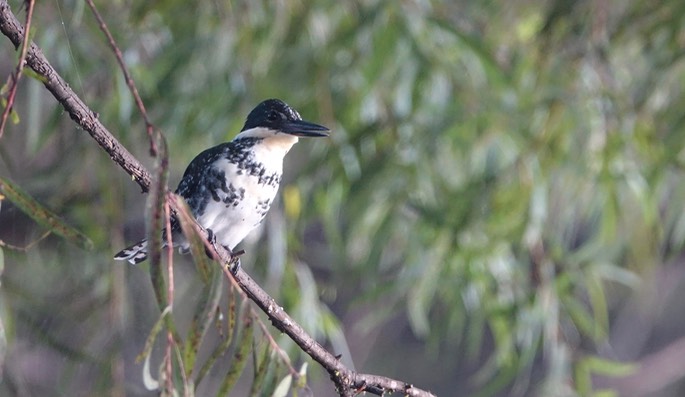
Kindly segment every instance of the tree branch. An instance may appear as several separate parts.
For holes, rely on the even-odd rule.
[[[343,365],[336,356],[329,352],[308,334],[242,269],[238,269],[234,274],[230,272],[229,265],[232,261],[231,253],[217,245],[216,249],[222,263],[223,270],[227,277],[233,277],[250,299],[255,302],[268,317],[273,325],[288,336],[306,353],[326,369],[336,386],[339,396],[353,396],[364,391],[381,396],[385,393],[399,392],[411,397],[430,397],[434,394],[415,387],[408,383],[381,376],[357,373]],[[43,78],[42,82],[78,125],[88,132],[119,166],[123,168],[145,192],[149,191],[151,180],[149,172],[117,140],[100,122],[97,116],[70,88],[49,63],[38,46],[32,42],[29,47],[26,58],[27,65]],[[0,31],[12,41],[17,49],[22,43],[24,29],[11,11],[6,0],[0,0]],[[179,210],[175,200],[168,200],[172,209]],[[203,229],[204,239],[208,237]]]
[[[119,165],[137,182],[144,192],[148,192],[151,181],[150,175],[142,164],[124,147],[114,138],[98,119],[98,114],[89,109],[87,105],[77,96],[69,86],[50,64],[44,56],[42,51],[35,43],[31,42],[26,55],[26,64],[40,76],[44,85],[62,105],[76,123],[90,134],[95,140],[109,155]],[[20,47],[24,34],[24,29],[11,11],[7,0],[1,0],[0,5],[0,31],[9,38],[16,48]]]

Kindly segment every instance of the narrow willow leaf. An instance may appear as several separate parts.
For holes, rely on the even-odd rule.
[[[159,387],[159,382],[153,378],[150,372],[150,360],[152,348],[156,339],[162,328],[162,326],[167,315],[169,315],[171,311],[171,307],[166,307],[161,313],[159,318],[153,326],[146,340],[143,351],[136,357],[136,362],[139,362],[144,359],[143,374],[143,380],[145,387],[149,390],[157,390]]]
[[[195,379],[195,384],[198,386],[204,377],[214,365],[218,358],[224,355],[230,346],[232,341],[237,315],[237,309],[235,295],[232,290],[228,293],[229,303],[227,315],[227,332],[223,340],[212,353],[205,363],[204,363]]]
[[[632,363],[626,363],[610,360],[595,356],[591,356],[580,359],[575,368],[575,376],[576,388],[581,395],[596,395],[592,390],[592,375],[598,375],[620,377],[626,376],[631,374],[636,370],[637,366]]]
[[[576,363],[574,370],[574,378],[576,389],[580,395],[589,395],[592,387],[591,372],[588,365],[587,358],[583,358]]]
[[[171,311],[171,307],[167,306],[161,313],[159,318],[153,326],[146,340],[143,351],[136,357],[136,362],[140,362],[143,358],[149,356],[151,352],[152,348],[157,336],[161,330],[163,325],[164,319]]]
[[[213,322],[221,298],[222,292],[223,279],[216,270],[211,276],[212,280],[211,284],[205,285],[202,289],[200,299],[196,307],[195,312],[186,341],[184,345],[184,361],[186,368],[186,374],[189,375],[193,370],[199,348],[204,337],[207,331]]]
[[[14,125],[19,124],[20,120],[19,114],[17,113],[15,109],[11,109],[9,113],[10,119],[10,120]],[[3,109],[7,107],[7,101],[5,98],[1,98],[3,99],[0,99],[0,104]]]
[[[29,68],[23,68],[22,70],[22,74],[23,74],[42,83],[44,83],[48,80],[46,76],[43,76],[39,74],[33,70]]]
[[[618,396],[618,392],[614,390],[608,389],[605,389],[601,390],[593,390],[592,394],[590,395],[593,397],[614,397]]]
[[[594,340],[600,340],[606,337],[609,328],[608,309],[603,286],[601,281],[597,275],[592,275],[586,278],[586,283],[594,318],[595,328],[594,326],[595,332],[593,336]]]
[[[176,201],[180,209],[177,215],[177,218],[181,226],[184,235],[189,243],[191,253],[201,278],[206,285],[212,282],[213,270],[208,258],[206,254],[204,238],[198,232],[195,226],[195,221],[186,202],[179,196],[175,195]]]
[[[0,177],[0,193],[15,204],[20,210],[30,217],[40,225],[48,229],[53,233],[87,250],[93,249],[93,242],[86,236],[67,224],[56,215],[44,207],[16,185],[7,179]]]
[[[243,327],[240,339],[236,347],[231,366],[220,387],[218,394],[220,396],[225,396],[234,386],[246,365],[253,339],[253,320],[246,309],[243,319]]]
[[[160,268],[161,250],[163,245],[162,236],[165,224],[165,213],[164,208],[168,177],[168,161],[166,141],[161,133],[158,133],[155,140],[158,151],[154,179],[148,196],[147,205],[148,214],[147,219],[147,228],[148,248],[151,272],[160,272]],[[152,283],[155,287],[158,299],[167,294],[157,290],[158,284]],[[159,302],[161,307],[166,304],[166,299]],[[153,279],[159,280],[158,275],[153,275]]]
[[[2,316],[0,314],[0,368],[5,368],[5,360],[7,352],[7,337],[3,320]],[[0,249],[0,275],[2,274],[3,262],[3,252],[1,247]],[[5,308],[0,307],[1,310]]]
[[[260,396],[271,396],[277,387],[278,377],[281,372],[282,363],[279,358],[272,359],[272,364],[270,365],[266,375],[265,385],[263,386]]]
[[[307,375],[308,363],[304,362],[301,367],[298,373],[298,378],[296,383],[296,387],[300,389],[304,389],[307,385]]]
[[[159,390],[159,382],[154,378],[150,372],[150,355],[148,354],[145,358],[143,368],[143,383],[147,390]]]
[[[410,322],[413,330],[417,335],[424,336],[428,334],[430,330],[429,309],[436,293],[440,279],[442,267],[441,265],[444,261],[445,256],[448,252],[450,247],[450,237],[448,233],[443,233],[436,239],[433,247],[426,257],[419,260],[425,261],[426,265],[418,268],[423,268],[423,273],[410,293],[410,298],[407,303]]]
[[[272,397],[286,397],[290,388],[292,381],[292,375],[289,374],[281,380],[272,395]]]
[[[585,305],[572,296],[562,299],[563,305],[577,329],[585,336],[590,337],[594,337],[597,332],[595,329],[598,325],[594,321],[592,316]]]
[[[596,356],[592,356],[585,359],[585,364],[592,374],[615,377],[622,377],[630,375],[637,369],[637,365],[633,363],[628,363],[612,360],[611,360]]]
[[[269,343],[264,343],[263,351],[260,359],[256,356],[257,348],[253,349],[254,376],[249,395],[253,397],[257,397],[264,388],[267,373],[272,364],[275,360],[271,349]]]

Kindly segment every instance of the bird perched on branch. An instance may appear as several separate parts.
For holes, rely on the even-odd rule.
[[[270,99],[261,103],[250,112],[241,131],[233,140],[205,150],[193,159],[185,171],[176,192],[185,199],[194,217],[218,243],[231,250],[262,222],[274,199],[281,180],[284,157],[300,137],[327,137],[329,128],[303,120],[297,111],[278,99]],[[114,258],[136,264],[148,258],[147,240],[145,239],[115,254]],[[183,236],[179,222],[172,222],[172,242],[183,251],[188,251],[189,244]]]

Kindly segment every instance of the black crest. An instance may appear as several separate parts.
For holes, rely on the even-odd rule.
[[[277,130],[284,123],[296,121],[301,121],[302,119],[298,112],[282,101],[278,99],[267,99],[255,107],[249,114],[241,131],[261,127]]]

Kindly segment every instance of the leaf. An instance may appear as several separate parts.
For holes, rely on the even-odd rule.
[[[143,368],[143,383],[147,390],[159,390],[159,383],[152,375],[150,371],[150,354],[145,357]]]
[[[33,69],[29,68],[23,68],[22,70],[22,74],[27,76],[28,77],[36,80],[43,84],[47,82],[48,80],[47,76],[43,76],[34,71]]]
[[[195,309],[194,315],[184,347],[184,361],[186,368],[187,375],[192,373],[199,348],[204,337],[208,329],[214,321],[214,316],[221,300],[223,279],[216,270],[213,275],[211,284],[204,285],[201,292],[200,299]]]
[[[606,338],[609,328],[608,309],[604,289],[600,278],[594,275],[593,275],[586,278],[585,282],[587,287],[594,318],[595,328],[594,326],[595,331],[592,337],[596,340],[600,340]]]
[[[268,371],[274,361],[273,354],[269,344],[265,342],[261,359],[260,361],[256,355],[256,349],[253,349],[254,372],[254,376],[250,391],[250,396],[257,397],[260,391],[264,389],[266,377]]]
[[[204,238],[198,232],[196,228],[196,222],[192,215],[188,206],[184,199],[175,194],[176,202],[180,209],[177,215],[177,219],[181,226],[184,235],[188,241],[191,253],[199,273],[204,283],[207,284],[211,282],[215,274],[206,254]]]
[[[231,289],[228,297],[229,299],[229,304],[227,316],[227,332],[221,344],[213,351],[211,355],[203,365],[198,373],[195,380],[195,385],[199,384],[212,367],[218,358],[224,355],[230,346],[233,337],[233,333],[236,325],[237,311],[235,295]],[[245,308],[241,305],[241,311]]]
[[[153,378],[150,372],[150,360],[152,348],[156,339],[162,328],[165,318],[171,313],[171,307],[168,306],[163,310],[158,319],[153,326],[146,340],[143,351],[136,357],[136,362],[139,362],[144,359],[143,374],[143,380],[145,387],[149,390],[157,390],[159,387],[159,382]]]
[[[19,187],[5,178],[0,177],[0,193],[15,204],[19,209],[30,217],[40,225],[46,228],[55,234],[60,236],[68,241],[88,250],[93,249],[93,243],[88,237],[67,224],[56,215],[35,200]]]
[[[442,233],[435,241],[433,249],[424,257],[417,259],[426,262],[423,266],[423,273],[417,281],[415,286],[410,292],[410,298],[407,303],[410,323],[415,334],[419,336],[426,336],[430,330],[429,312],[435,295],[438,289],[437,286],[440,281],[440,274],[445,256],[448,252],[450,247],[450,243],[448,233]]]
[[[592,356],[585,359],[585,364],[593,374],[615,377],[622,377],[630,375],[637,369],[637,365],[633,363],[627,363],[595,356]]]
[[[13,124],[19,124],[20,120],[20,116],[19,115],[14,108],[12,108],[9,113],[10,119]],[[7,107],[7,99],[3,98],[0,98],[0,105],[1,105],[3,109]]]
[[[298,378],[297,380],[296,387],[302,389],[306,387],[307,385],[307,374],[308,364],[307,362],[303,362],[298,373]]]
[[[292,381],[292,375],[289,374],[281,380],[272,395],[272,397],[286,397],[291,385]]]
[[[578,392],[582,395],[590,395],[592,390],[592,375],[598,375],[616,377],[620,377],[629,375],[635,371],[637,365],[630,363],[626,363],[607,359],[595,356],[589,356],[579,360],[575,368],[575,381]]]
[[[246,310],[243,319],[243,328],[241,332],[241,338],[236,346],[236,350],[233,357],[232,364],[219,389],[218,395],[223,396],[228,394],[235,384],[243,371],[247,362],[248,354],[252,345],[253,335],[253,320],[250,315],[250,311]]]
[[[296,185],[287,185],[283,191],[283,198],[285,213],[288,219],[299,219],[302,209],[302,202],[301,193],[299,189]]]
[[[7,367],[5,365],[5,361],[7,350],[7,337],[4,324],[2,315],[0,315],[0,379],[2,376],[2,369]],[[3,251],[1,246],[0,249],[0,277],[4,270],[4,256]],[[0,307],[0,309],[5,309],[4,307]]]
[[[164,310],[168,307],[167,296],[167,285],[163,273],[161,263],[161,249],[163,245],[162,236],[166,235],[165,230],[166,220],[165,205],[168,176],[168,153],[166,141],[163,135],[158,132],[155,137],[155,141],[157,149],[157,163],[155,167],[155,178],[150,190],[147,202],[148,210],[148,226],[147,231],[148,245],[148,249],[150,261],[150,276],[157,301],[160,309]],[[175,340],[180,340],[174,324],[172,316],[167,316],[165,321],[167,329],[172,332]]]
[[[140,362],[143,358],[149,356],[151,352],[152,348],[157,336],[161,330],[164,319],[171,311],[171,307],[167,306],[161,313],[159,319],[155,323],[148,336],[145,343],[143,351],[136,357],[136,362]]]
[[[147,219],[148,227],[148,250],[150,262],[151,273],[161,271],[160,267],[161,249],[163,245],[162,236],[165,224],[165,212],[164,210],[168,178],[168,158],[166,141],[164,137],[161,133],[157,133],[155,143],[158,151],[154,177],[148,197],[147,204],[148,215]],[[161,279],[156,274],[152,274],[153,280],[158,282],[153,283],[160,307],[166,305],[166,288],[162,285],[158,285]]]

